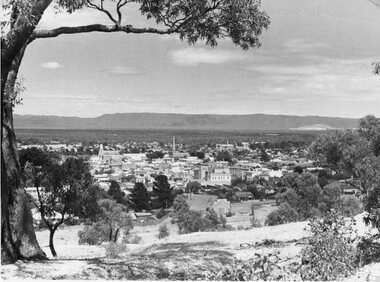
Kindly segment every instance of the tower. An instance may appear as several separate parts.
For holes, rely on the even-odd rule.
[[[103,144],[100,144],[98,155],[101,159],[103,157],[104,147],[103,149]]]
[[[175,151],[175,136],[173,136],[172,152],[172,163],[174,163]]]

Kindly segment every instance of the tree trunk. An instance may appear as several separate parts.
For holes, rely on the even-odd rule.
[[[114,235],[113,242],[117,243],[118,235],[120,229],[117,229]]]
[[[109,237],[109,241],[112,242],[112,237],[113,233],[112,224],[111,223],[109,224],[110,228]]]
[[[55,228],[51,228],[53,229],[50,229],[49,242],[49,247],[51,252],[53,256],[53,257],[57,257],[57,254],[54,247],[53,240],[56,229]]]
[[[17,150],[16,137],[14,132],[13,121],[12,96],[18,71],[24,52],[26,44],[12,62],[11,66],[6,66],[3,61],[1,66],[8,70],[7,79],[1,78],[6,81],[5,86],[2,90],[1,96],[2,108],[1,125],[2,123],[1,139],[2,143],[1,148],[2,152],[1,157],[1,252],[2,263],[11,263],[18,259],[45,259],[46,255],[41,249],[36,239],[33,224],[33,220],[25,190],[22,186],[21,181],[21,173]]]

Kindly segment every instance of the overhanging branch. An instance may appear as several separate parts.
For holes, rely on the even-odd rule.
[[[71,27],[60,27],[55,29],[49,30],[44,30],[40,29],[34,31],[30,38],[30,42],[38,38],[51,38],[56,37],[62,34],[74,34],[94,32],[120,32],[140,34],[142,33],[163,34],[170,34],[175,32],[175,30],[168,28],[170,29],[144,28],[137,28],[130,25],[119,26],[115,25],[110,25],[95,24],[91,25]]]

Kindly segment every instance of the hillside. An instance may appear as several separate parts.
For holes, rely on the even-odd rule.
[[[140,244],[127,244],[127,251],[118,258],[110,258],[106,256],[104,248],[100,246],[77,245],[77,234],[84,226],[73,226],[59,229],[55,238],[55,243],[59,258],[52,258],[48,248],[48,241],[49,235],[47,230],[36,232],[37,238],[43,249],[48,255],[50,261],[42,262],[19,261],[12,265],[2,265],[0,277],[4,280],[44,279],[53,280],[61,279],[90,280],[177,280],[183,280],[187,278],[205,280],[212,279],[210,270],[215,270],[226,265],[234,258],[243,261],[260,256],[266,256],[278,259],[279,266],[289,267],[300,262],[300,251],[304,247],[310,232],[307,222],[298,222],[274,226],[268,226],[246,230],[218,232],[200,232],[181,235],[177,235],[175,226],[170,224],[170,217],[166,222],[170,229],[170,236],[161,240],[156,237],[158,226],[137,227],[132,231],[141,235],[143,239]],[[380,275],[380,263],[373,263],[364,267],[344,281],[379,281]],[[362,219],[362,215],[358,215],[356,227],[359,234],[361,235],[368,231]],[[281,280],[291,281],[294,277],[290,274]],[[269,244],[264,242],[270,238]]]
[[[325,128],[355,128],[358,123],[358,119],[350,118],[325,117],[315,116],[299,116],[277,115],[254,114],[250,115],[201,115],[179,114],[141,113],[118,113],[116,114],[108,114],[93,118],[28,115],[14,115],[14,124],[16,128],[83,129],[180,129],[203,130],[281,130],[300,129],[322,124]]]

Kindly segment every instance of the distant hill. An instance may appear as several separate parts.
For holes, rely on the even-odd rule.
[[[305,130],[311,126],[315,128],[320,125],[326,128],[355,128],[358,124],[358,119],[329,117],[310,116],[270,115],[262,114],[240,115],[208,115],[178,114],[144,113],[117,113],[115,114],[107,114],[94,118],[65,117],[55,116],[27,115],[14,115],[14,124],[16,128],[37,128],[60,129],[181,129],[204,130],[288,130],[292,129]]]

